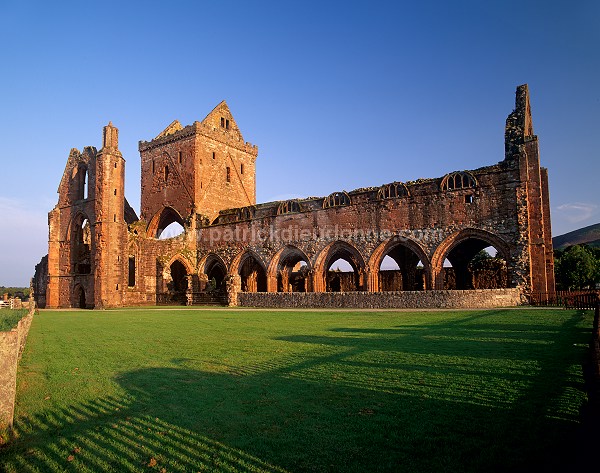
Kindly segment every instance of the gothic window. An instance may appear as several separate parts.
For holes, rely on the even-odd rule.
[[[464,171],[459,172],[454,172],[446,175],[442,180],[440,187],[442,191],[454,190],[463,189],[474,188],[478,185],[476,179],[471,173]]]
[[[395,182],[393,183],[384,185],[379,188],[377,195],[378,200],[390,199],[408,196],[409,194],[408,190],[404,184],[399,182]]]
[[[245,207],[238,209],[237,214],[237,219],[238,221],[245,220],[249,220],[253,218],[254,218],[255,212],[255,207],[253,206],[247,206],[249,207]]]
[[[298,202],[294,200],[289,200],[280,203],[277,210],[277,215],[281,215],[283,214],[300,212],[301,210],[300,206]]]
[[[165,183],[167,183],[169,175],[169,167],[167,166],[165,166],[164,171],[164,175]]]
[[[226,167],[226,182],[231,182],[231,171],[230,167]]]
[[[131,256],[129,257],[128,270],[128,286],[130,287],[134,287],[135,285],[136,276],[135,267],[135,256]]]
[[[342,191],[343,192],[334,192],[324,199],[323,204],[323,208],[326,208],[342,206],[346,206],[352,204],[349,196],[346,192]]]

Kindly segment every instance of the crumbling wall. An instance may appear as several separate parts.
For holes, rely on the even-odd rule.
[[[238,293],[238,305],[246,307],[256,307],[305,308],[331,308],[392,309],[419,308],[425,309],[440,308],[455,309],[512,307],[520,304],[520,289],[507,289],[475,290],[408,291],[375,293],[363,292],[337,293]]]
[[[554,290],[547,173],[539,164],[539,147],[533,129],[527,86],[518,86],[514,111],[508,116],[505,129],[505,159],[497,164],[468,171],[453,171],[442,177],[405,182],[392,182],[376,187],[334,192],[328,196],[255,204],[255,171],[257,148],[244,140],[225,102],[218,105],[204,120],[183,128],[176,120],[153,140],[139,143],[142,166],[142,205],[140,221],[127,208],[123,194],[124,162],[117,147],[119,131],[110,124],[105,129],[103,149],[98,153],[94,148],[71,152],[59,190],[59,205],[49,214],[50,232],[46,302],[49,307],[76,305],[76,288],[91,294],[96,307],[154,303],[169,288],[170,268],[177,260],[184,268],[189,293],[203,290],[208,280],[207,261],[220,261],[219,277],[240,276],[243,291],[294,291],[289,279],[293,269],[286,257],[303,262],[302,287],[306,292],[378,292],[394,290],[432,290],[507,287],[547,293]],[[82,214],[90,219],[94,237],[91,242],[92,270],[88,275],[73,272],[72,223]],[[468,266],[475,254],[492,245],[507,265],[502,272],[470,271]],[[158,234],[173,220],[185,227],[184,236],[158,241]],[[82,169],[87,168],[95,185],[90,197],[81,199]],[[348,261],[354,273],[332,274],[329,270],[336,259]],[[385,256],[393,258],[400,268],[397,274],[380,271]],[[135,284],[129,284],[130,267],[135,269]],[[445,268],[447,260],[452,264],[452,270]]]
[[[17,327],[7,332],[0,332],[0,431],[7,429],[12,427],[14,413],[16,390],[17,365],[24,350],[27,337],[33,318],[35,308],[35,304],[31,301],[29,312],[18,322]]]

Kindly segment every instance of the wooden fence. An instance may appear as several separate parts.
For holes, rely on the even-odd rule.
[[[526,294],[530,305],[534,306],[559,307],[585,309],[595,309],[600,295],[600,291],[592,290],[581,290],[577,291],[556,291],[552,293],[544,293],[540,292]]]

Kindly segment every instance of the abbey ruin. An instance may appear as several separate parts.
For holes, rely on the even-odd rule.
[[[152,140],[138,143],[141,160],[141,207],[139,217],[124,198],[124,159],[118,147],[118,129],[110,123],[103,129],[102,148],[71,149],[58,190],[58,203],[50,213],[48,254],[36,268],[35,291],[39,307],[114,307],[175,302],[191,304],[225,299],[234,306],[245,293],[323,293],[332,292],[360,294],[410,292],[413,297],[437,291],[510,288],[519,293],[554,291],[554,280],[547,170],[540,167],[538,137],[534,136],[527,84],[517,87],[515,109],[506,119],[504,159],[496,164],[469,171],[454,171],[441,177],[407,182],[393,181],[376,187],[334,192],[328,196],[256,204],[255,167],[259,148],[245,141],[225,101],[218,105],[204,120],[184,127],[176,120]],[[483,249],[493,247],[497,253],[481,267],[474,264]],[[185,229],[180,235],[165,239],[163,232],[175,221]],[[332,264],[342,258],[353,271],[336,271]],[[381,263],[389,257],[398,265],[388,270]]]

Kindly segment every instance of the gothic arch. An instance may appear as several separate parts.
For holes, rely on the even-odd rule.
[[[311,268],[310,260],[304,252],[296,246],[292,245],[287,245],[282,248],[273,256],[267,269],[267,286],[269,292],[310,292],[312,285],[309,276]],[[302,274],[294,274],[294,268],[302,262],[306,263],[304,269],[302,269]]]
[[[166,266],[169,267],[174,263],[177,261],[184,266],[186,271],[188,275],[190,275],[194,274],[194,269],[192,265],[188,259],[181,254],[177,253],[171,257]]]
[[[377,193],[377,200],[391,199],[409,196],[410,194],[405,184],[400,182],[393,182],[393,183],[382,185],[379,189]]]
[[[155,238],[159,238],[164,229],[172,223],[176,222],[185,228],[185,223],[183,218],[173,207],[167,206],[154,215],[150,221],[146,230],[149,237]]]
[[[449,191],[463,189],[474,188],[478,186],[477,179],[470,172],[465,171],[453,172],[446,175],[442,180],[439,188],[443,191]]]
[[[86,295],[85,288],[80,284],[78,283],[73,286],[71,301],[71,307],[84,309],[88,308],[90,304],[89,305],[88,299],[89,295]]]
[[[368,287],[369,291],[377,292],[382,290],[379,278],[380,266],[385,256],[398,249],[407,250],[413,255],[411,259],[416,264],[419,260],[423,265],[423,270],[424,280],[423,285],[425,290],[431,289],[431,263],[425,251],[417,241],[401,236],[393,236],[380,244],[372,253],[368,263],[368,267],[370,271]],[[400,269],[405,273],[409,270],[403,267],[399,264]],[[403,286],[403,290],[413,290],[414,286],[408,288]],[[403,278],[406,279],[407,274],[403,274]]]
[[[201,260],[199,267],[199,273],[203,274],[207,277],[206,281],[210,284],[213,278],[214,278],[215,287],[210,289],[220,290],[224,289],[223,283],[227,274],[227,266],[222,258],[217,253],[210,253]]]
[[[91,274],[92,270],[92,263],[93,259],[91,251],[92,247],[92,229],[90,220],[84,212],[78,211],[70,221],[67,230],[67,234],[65,239],[68,243],[69,272],[72,274]]]
[[[448,258],[455,267],[455,263],[451,260],[453,251],[458,249],[461,245],[468,243],[470,247],[465,247],[462,252],[468,256],[462,258],[463,262],[467,259],[486,247],[491,246],[497,250],[498,255],[508,263],[510,262],[510,246],[506,241],[496,234],[484,230],[473,228],[467,228],[454,233],[445,238],[435,250],[431,259],[431,266],[435,289],[444,289],[443,272],[444,261]]]
[[[327,275],[330,265],[338,259],[344,259],[351,265],[354,272],[354,283],[357,290],[365,290],[365,275],[366,269],[364,259],[360,252],[354,246],[347,242],[338,240],[331,243],[321,250],[315,260],[313,275],[313,290],[316,292],[327,292]]]
[[[266,267],[262,259],[257,253],[250,249],[248,249],[237,254],[231,264],[230,273],[239,275],[241,279],[241,288],[243,292],[267,292],[267,276]]]
[[[322,206],[324,210],[325,209],[333,207],[338,207],[351,205],[351,199],[346,191],[342,191],[340,192],[335,192],[324,198]]]

